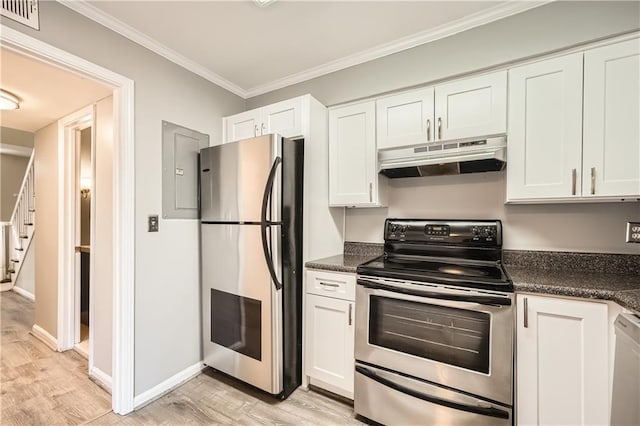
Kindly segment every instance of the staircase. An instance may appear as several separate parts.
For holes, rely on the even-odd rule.
[[[0,283],[0,291],[6,291],[12,289],[20,272],[23,262],[30,247],[34,234],[35,208],[34,177],[34,168],[33,164],[35,151],[31,155],[17,200],[11,217],[10,222],[0,222],[2,232]]]

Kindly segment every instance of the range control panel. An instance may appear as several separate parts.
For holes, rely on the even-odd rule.
[[[450,235],[450,226],[448,225],[426,225],[425,228],[425,234],[428,236],[434,236],[438,237],[442,236],[447,237]]]
[[[405,219],[387,219],[385,225],[385,242],[408,242],[456,245],[469,245],[489,247],[500,247],[502,243],[502,230],[500,221],[440,220]]]

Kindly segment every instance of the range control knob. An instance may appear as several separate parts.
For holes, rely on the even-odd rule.
[[[390,232],[395,234],[396,233],[399,231],[400,227],[398,224],[391,224],[390,227]]]

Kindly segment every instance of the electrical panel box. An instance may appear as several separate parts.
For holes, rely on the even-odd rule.
[[[198,219],[198,166],[200,149],[204,148],[209,146],[209,135],[198,132],[166,121],[162,121],[162,148],[163,174],[162,187],[163,219]]]

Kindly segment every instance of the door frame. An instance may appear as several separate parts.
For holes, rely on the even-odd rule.
[[[75,252],[79,241],[80,221],[80,194],[79,157],[80,131],[92,126],[91,149],[91,176],[92,180],[91,195],[94,196],[95,166],[95,140],[94,135],[96,111],[95,103],[58,120],[58,179],[60,187],[58,207],[58,228],[59,232],[58,247],[59,259],[58,284],[58,346],[61,351],[75,348],[80,332],[79,320],[80,308],[80,293],[79,288],[80,268],[79,253]],[[94,334],[93,323],[90,316],[89,345],[89,372],[94,370],[93,354]],[[94,242],[95,204],[93,201],[90,208],[90,242]],[[93,278],[94,262],[92,257],[90,265],[90,313],[93,306]]]
[[[0,46],[34,59],[80,75],[113,88],[114,110],[114,154],[113,158],[114,190],[113,204],[114,220],[113,248],[114,270],[113,296],[112,387],[112,403],[113,411],[118,414],[126,414],[133,411],[134,403],[134,229],[134,81],[122,75],[4,25],[0,24]],[[57,332],[59,349],[66,346],[68,337],[60,309],[58,313],[59,317],[58,326],[63,325]],[[59,264],[59,280],[64,266]],[[65,298],[59,298],[59,303]]]

